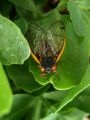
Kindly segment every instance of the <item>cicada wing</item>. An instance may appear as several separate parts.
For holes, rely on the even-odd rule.
[[[56,62],[59,60],[64,50],[65,44],[65,33],[63,23],[61,21],[57,21],[51,25],[48,30],[47,35],[48,40],[47,40],[49,45],[50,45],[53,55],[56,57]]]
[[[34,23],[35,24],[31,24],[29,29],[27,33],[27,38],[29,42],[31,50],[31,53],[33,54],[31,54],[34,59],[37,63],[41,63],[39,61],[40,57],[44,51],[43,50],[45,46],[45,33],[43,29],[38,25]]]

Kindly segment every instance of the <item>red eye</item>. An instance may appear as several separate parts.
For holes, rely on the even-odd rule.
[[[55,72],[56,72],[56,65],[52,66],[52,71]]]
[[[40,67],[41,71],[44,72],[45,71],[44,67]]]

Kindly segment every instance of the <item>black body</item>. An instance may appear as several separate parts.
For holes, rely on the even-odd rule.
[[[43,58],[41,62],[41,66],[44,67],[46,73],[47,72],[51,72],[52,70],[52,66],[56,65],[55,64],[55,62],[53,58],[54,57],[48,56],[47,56]]]

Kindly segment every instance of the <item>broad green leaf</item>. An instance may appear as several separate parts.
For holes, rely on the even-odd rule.
[[[42,120],[82,120],[85,116],[86,113],[83,112],[79,110],[74,108],[75,109],[71,109],[69,112],[63,113],[53,113],[44,117],[45,118],[39,119]]]
[[[60,61],[60,62],[57,63],[57,72],[56,76],[53,76],[49,79],[50,81],[56,89],[62,90],[63,89],[67,89],[77,85],[78,84],[79,84],[83,77],[85,73],[88,66],[88,51],[89,47],[88,42],[88,38],[84,37],[86,38],[80,37],[82,38],[78,38],[74,32],[74,30],[72,24],[73,23],[67,22],[66,29],[66,45],[65,50]]]
[[[43,99],[41,98],[43,97],[39,97],[37,98],[36,99],[34,105],[30,110],[29,108],[29,110],[25,116],[25,118],[24,116],[25,120],[42,120],[39,118],[42,118],[42,116],[46,116],[50,114],[51,112],[52,114],[52,109],[48,106],[50,106],[47,100]],[[55,118],[55,117],[54,116],[54,118]]]
[[[16,11],[19,17],[21,17],[25,19],[29,22],[30,22],[31,18],[34,17],[32,12],[28,10],[22,8],[18,6],[14,7],[16,8]]]
[[[64,107],[62,112],[65,111],[71,110],[73,107],[74,109],[74,107],[79,109],[87,113],[90,113],[90,85],[89,87],[85,89],[85,90],[75,97],[75,99],[74,99],[68,104]],[[46,99],[56,101],[54,102],[58,101],[61,102],[59,101],[63,102],[62,101],[67,95],[71,90],[66,90],[68,91],[56,91],[44,93],[42,96]]]
[[[31,0],[24,0],[26,1],[22,0],[21,1],[15,0],[9,0],[9,1],[18,6],[31,11],[34,10],[36,10],[36,8],[33,1]]]
[[[34,108],[33,114],[32,118],[30,117],[31,120],[39,120],[42,110],[41,112],[42,102],[40,99],[37,99],[37,103],[33,105],[35,105]]]
[[[86,36],[89,41],[89,57],[90,55],[90,11],[85,12],[87,11],[85,11],[84,16],[87,23],[88,21],[87,33],[87,35]]]
[[[33,1],[31,0],[19,0],[21,1],[17,0],[8,0],[11,2],[17,6],[18,6],[27,10],[32,11],[35,15],[36,16],[37,16],[38,10],[35,5]]]
[[[63,99],[64,99],[64,98],[68,93],[70,90],[63,90],[65,91],[61,90],[59,91],[54,91],[43,93],[43,95],[42,96],[46,99],[55,101],[59,101]]]
[[[82,19],[84,19],[82,15],[82,12],[74,2],[68,2],[67,7],[70,13],[70,17],[72,21],[75,32],[78,36],[84,36],[85,34],[85,27],[84,20]]]
[[[90,12],[88,11],[84,11],[83,13],[84,19],[86,23],[86,27],[87,25],[86,29],[86,39],[88,40],[89,48],[89,57],[90,55]],[[89,24],[87,24],[87,23],[88,23]],[[90,61],[89,60],[89,62],[90,62]]]
[[[34,1],[38,9],[42,11],[43,9],[44,12],[48,10],[44,8],[47,8],[45,6],[47,5],[48,1],[49,0],[42,0],[44,1],[40,0],[38,1]]]
[[[33,59],[34,58],[30,57],[29,62],[29,70],[33,75],[36,81],[41,84],[44,85],[50,82],[48,80],[46,76],[44,79],[41,75],[41,72],[37,64]]]
[[[59,102],[61,103],[58,103],[56,112],[60,111],[61,109],[69,103],[79,94],[88,87],[90,86],[90,65],[89,65],[86,73],[83,78],[83,79],[80,84],[76,87],[71,89],[70,91],[62,101]]]
[[[4,17],[0,15],[0,57],[1,61],[4,65],[19,64],[23,64],[24,61],[29,57],[30,53],[30,49],[27,41],[22,34],[19,28],[12,22]]]
[[[1,119],[0,120],[21,120],[28,111],[30,109],[30,107],[31,109],[34,104],[36,99],[32,96],[27,94],[17,94],[13,96],[15,97],[14,98],[13,105],[11,111],[8,115],[5,116]]]
[[[46,32],[52,24],[57,21],[61,21],[62,16],[61,16],[59,12],[55,9],[55,10],[52,11],[44,15],[46,16],[42,17],[44,18],[37,21],[36,20],[36,24],[37,24],[42,27]]]
[[[84,10],[89,10],[90,8],[90,0],[75,0],[75,2],[79,7],[80,8]]]
[[[0,64],[0,117],[10,112],[12,104],[12,99],[13,101],[11,89],[10,88],[9,83],[3,68],[1,64],[1,61]]]
[[[60,120],[84,120],[85,116],[86,118],[86,113],[74,108],[70,108],[72,109],[68,112],[64,113],[61,114]]]
[[[8,17],[9,17],[9,14],[12,7],[12,4],[7,0],[0,0],[0,13],[5,16]]]
[[[86,106],[87,103],[89,104],[89,100],[87,100],[87,102],[86,101],[85,103],[84,98],[85,100],[90,98],[88,96],[86,99],[86,97],[79,100],[78,96],[76,95],[80,93],[77,93],[83,91],[83,89],[85,89],[90,83],[89,84],[90,80],[90,76],[88,71],[88,75],[85,76],[87,77],[83,76],[86,78],[83,78],[83,80],[81,84],[81,85],[78,86],[78,87],[65,91],[59,91],[44,93],[43,96],[44,97],[51,100],[59,101],[60,105],[62,103],[62,99],[63,101],[65,97],[66,98],[66,102],[65,100],[63,105],[65,106],[67,103],[67,105],[68,106],[64,107],[64,111],[67,107],[72,108],[70,107],[74,107],[83,108],[80,110],[83,110],[87,112],[89,111],[89,107],[85,107],[84,107],[84,103],[85,105]],[[90,36],[90,30],[89,23],[88,23],[86,39],[89,40]],[[79,105],[80,102],[81,105]],[[62,104],[61,107],[63,107]],[[80,86],[80,90],[79,88]],[[68,93],[68,97],[67,95]],[[75,97],[75,101],[74,99]],[[69,105],[68,103],[69,101]],[[81,94],[82,96],[82,93]],[[70,102],[71,101],[73,102]]]
[[[28,27],[27,23],[25,19],[21,17],[22,18],[17,19],[15,22],[19,27],[24,35],[25,35],[26,31],[27,31]]]
[[[39,120],[58,120],[59,118],[59,114],[57,113],[53,113],[49,115]]]
[[[63,109],[68,109],[72,107],[75,107],[87,113],[90,113],[90,86],[81,93],[71,102]]]
[[[7,67],[7,72],[10,79],[14,81],[15,85],[19,88],[21,88],[29,92],[38,90],[42,88],[44,86],[42,86],[36,82],[32,74],[29,72],[28,67],[25,63],[24,65],[14,65]]]
[[[39,120],[39,118],[43,115],[45,115],[44,111],[47,111],[48,107],[47,105],[47,107],[44,105],[42,105],[47,103],[43,103],[41,98],[37,96],[34,96],[26,94],[17,94],[15,95],[14,96],[14,100],[13,105],[11,111],[8,115],[5,116],[1,119],[0,120],[19,120],[23,119],[28,120]]]

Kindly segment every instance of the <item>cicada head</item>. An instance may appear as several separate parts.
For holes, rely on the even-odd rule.
[[[40,65],[40,67],[41,71],[47,73],[51,72],[55,72],[56,70],[56,63],[53,57],[51,56],[44,56],[46,57],[42,58]]]

